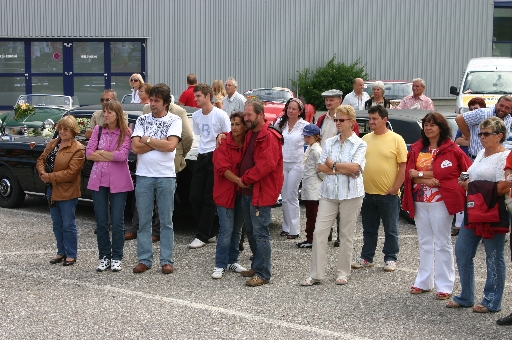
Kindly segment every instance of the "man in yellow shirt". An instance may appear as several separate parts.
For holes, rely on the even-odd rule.
[[[382,219],[385,235],[385,240],[383,249],[385,266],[384,271],[391,272],[396,269],[397,255],[399,251],[398,236],[398,231],[397,227],[400,207],[399,190],[404,181],[407,156],[407,148],[403,138],[387,128],[388,112],[382,105],[373,106],[368,110],[369,116],[369,123],[372,133],[365,135],[362,139],[367,143],[366,164],[363,174],[363,178],[365,193],[361,209],[363,229],[363,245],[360,258],[351,264],[353,269],[374,266],[373,259],[375,254],[378,238],[379,227]]]

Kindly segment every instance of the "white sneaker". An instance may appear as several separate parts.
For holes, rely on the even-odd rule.
[[[189,248],[194,249],[202,247],[207,243],[205,243],[200,240],[196,238],[189,244]]]
[[[396,261],[386,261],[383,269],[387,272],[392,272],[396,270],[396,265],[397,267]]]
[[[208,243],[216,243],[216,240],[217,242],[216,236],[211,237],[213,238],[208,239]]]
[[[355,261],[351,263],[351,268],[354,269],[359,269],[365,267],[372,267],[375,265],[372,263],[367,261],[367,260],[360,258]]]
[[[246,271],[248,270],[237,263],[233,263],[235,264],[228,264],[228,268],[226,269],[233,271],[237,273],[241,273],[242,271]]]
[[[118,272],[122,270],[122,261],[120,260],[112,260],[111,263],[111,270],[114,272]]]
[[[211,277],[214,279],[220,279],[222,278],[225,271],[225,269],[223,268],[214,267],[213,273],[212,273]]]
[[[109,268],[110,268],[111,264],[109,259],[104,256],[99,262],[99,266],[95,269],[99,272],[102,272]]]

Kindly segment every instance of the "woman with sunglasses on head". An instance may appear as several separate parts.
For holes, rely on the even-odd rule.
[[[291,98],[287,102],[283,111],[284,114],[277,120],[275,125],[281,130],[284,139],[284,143],[282,148],[283,158],[284,183],[281,191],[283,216],[281,236],[287,236],[288,239],[295,239],[299,237],[300,229],[300,209],[298,197],[298,191],[300,183],[302,179],[304,167],[303,161],[304,155],[304,145],[303,130],[309,123],[304,119],[306,115],[305,107],[304,103],[297,98]]]
[[[351,269],[351,262],[353,246],[353,236],[365,193],[362,174],[366,161],[367,144],[353,132],[353,128],[356,123],[356,114],[354,108],[349,105],[340,105],[335,110],[334,121],[339,134],[326,140],[318,162],[318,171],[325,174],[320,189],[320,197],[313,239],[311,272],[309,277],[300,283],[303,286],[310,286],[321,282],[325,277],[328,238],[332,226],[338,214],[341,216],[339,225],[340,245],[337,258],[336,275],[335,285],[347,285]]]
[[[77,256],[77,235],[75,211],[80,191],[81,172],[85,159],[84,146],[74,138],[81,131],[74,116],[66,115],[58,121],[58,137],[50,141],[38,159],[36,165],[40,178],[46,185],[46,194],[50,207],[50,213],[53,223],[53,229],[57,244],[57,256],[50,261],[51,265],[63,262],[64,266],[75,265]]]
[[[131,89],[132,92],[132,96],[131,103],[140,103],[139,92],[140,87],[144,84],[144,81],[141,75],[137,73],[134,73],[130,78],[129,82]]]
[[[509,230],[509,214],[507,213],[504,195],[510,191],[510,183],[506,181],[504,168],[509,151],[501,145],[506,140],[507,131],[504,121],[497,117],[490,117],[479,124],[480,131],[479,136],[483,149],[479,151],[473,163],[468,169],[469,179],[461,178],[458,184],[467,191],[464,227],[460,230],[455,247],[455,252],[461,287],[461,293],[448,302],[447,308],[468,308],[473,306],[473,312],[480,313],[497,312],[501,310],[501,303],[505,280],[505,264],[504,251],[505,237]],[[486,257],[487,276],[484,288],[484,296],[480,303],[474,305],[475,296],[474,271],[474,259],[478,245],[483,238]]]
[[[451,139],[451,130],[444,116],[436,112],[430,112],[422,120],[421,138],[411,146],[407,157],[402,205],[403,209],[415,220],[418,236],[420,263],[417,276],[414,284],[410,290],[410,294],[419,294],[431,291],[435,286],[437,290],[436,299],[445,300],[451,296],[455,279],[455,273],[453,251],[451,240],[451,225],[454,214],[464,209],[465,191],[458,184],[458,177],[462,172],[466,172],[471,163],[470,159]]]
[[[131,131],[127,126],[121,104],[115,100],[103,104],[103,114],[105,122],[102,126],[95,126],[86,150],[87,159],[94,161],[87,188],[91,190],[97,226],[97,238],[99,254],[99,264],[96,271],[101,272],[109,268],[114,272],[121,271],[121,262],[123,257],[124,237],[124,213],[127,196],[134,188],[128,165],[128,157],[131,147]],[[109,204],[111,213],[112,231],[112,239],[110,239],[109,228]]]

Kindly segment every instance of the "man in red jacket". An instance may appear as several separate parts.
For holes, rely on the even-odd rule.
[[[240,272],[243,277],[252,277],[246,281],[246,285],[251,287],[260,286],[269,282],[271,274],[271,251],[269,225],[271,218],[271,208],[276,202],[282,187],[284,179],[283,175],[282,136],[280,132],[271,126],[270,122],[266,122],[264,118],[264,104],[259,99],[251,98],[245,103],[244,112],[244,121],[249,131],[245,138],[244,153],[240,166],[240,178],[238,178],[238,184],[241,189],[242,199],[242,208],[246,230],[251,250],[254,256],[250,270]]]

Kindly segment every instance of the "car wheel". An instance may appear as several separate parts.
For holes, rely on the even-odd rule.
[[[11,170],[5,167],[0,167],[0,207],[7,208],[14,208],[20,206],[23,202],[25,198],[25,194],[22,189],[16,177]]]

